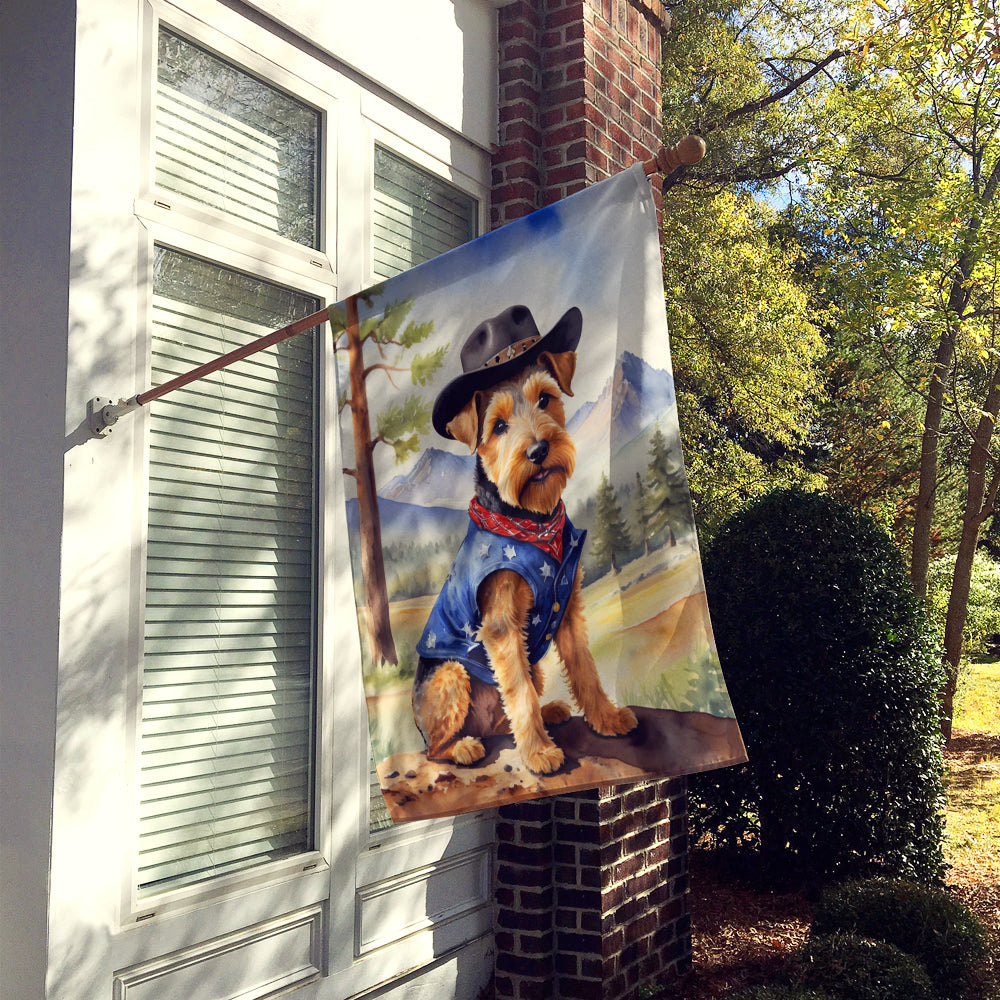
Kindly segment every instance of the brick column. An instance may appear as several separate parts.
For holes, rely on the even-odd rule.
[[[499,44],[499,135],[493,159],[492,221],[494,228],[563,197],[650,156],[660,144],[660,43],[670,20],[661,0],[514,0],[498,10]]]
[[[513,1000],[624,1000],[643,984],[663,981],[688,971],[691,959],[690,925],[687,907],[687,806],[685,778],[622,785],[502,807],[497,820],[496,931],[495,997]],[[653,155],[660,142],[660,45],[669,20],[661,0],[514,0],[499,9],[499,135],[493,159],[492,226],[514,220]]]

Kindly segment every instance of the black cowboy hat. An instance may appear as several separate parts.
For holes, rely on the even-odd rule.
[[[582,315],[579,307],[571,307],[547,334],[541,336],[529,308],[523,305],[515,305],[478,325],[468,337],[461,351],[463,374],[449,382],[438,396],[433,407],[432,420],[435,430],[444,437],[451,437],[446,426],[462,409],[475,392],[495,385],[532,362],[544,351],[558,352],[575,350],[581,337]]]

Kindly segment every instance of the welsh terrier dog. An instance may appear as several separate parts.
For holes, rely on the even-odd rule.
[[[588,724],[600,735],[622,735],[636,727],[635,713],[612,702],[603,689],[589,645],[581,591],[580,557],[586,532],[576,530],[566,516],[561,496],[575,468],[576,448],[566,426],[563,396],[570,395],[581,323],[579,310],[571,309],[548,335],[540,336],[527,307],[515,306],[478,327],[463,351],[465,374],[451,383],[434,406],[437,430],[465,444],[478,457],[468,533],[416,649],[420,655],[413,693],[414,716],[431,758],[471,765],[486,755],[482,737],[511,733],[529,770],[543,775],[560,769],[565,757],[545,728],[569,719],[572,709],[562,700],[540,705],[545,679],[539,662],[553,640],[572,696]]]

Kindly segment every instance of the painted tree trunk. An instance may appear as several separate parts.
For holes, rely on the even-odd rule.
[[[377,665],[385,661],[395,665],[398,660],[390,624],[388,595],[386,584],[373,459],[373,453],[362,342],[360,337],[357,298],[353,295],[347,299],[347,336],[349,367],[350,397],[349,404],[352,414],[362,571],[367,617],[367,635],[372,663]]]

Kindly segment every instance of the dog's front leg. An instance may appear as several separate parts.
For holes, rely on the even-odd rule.
[[[581,594],[581,575],[578,571],[565,613],[555,636],[555,643],[562,662],[569,687],[588,724],[601,735],[622,735],[634,729],[638,721],[630,708],[615,706],[603,689],[589,644]]]
[[[517,746],[528,768],[535,773],[544,774],[557,770],[563,763],[563,752],[552,740],[545,730],[537,691],[532,680],[526,645],[525,632],[528,612],[533,602],[531,589],[521,576],[511,571],[502,570],[489,576],[480,587],[478,598],[482,619],[478,637],[483,644],[498,683],[501,699]]]

